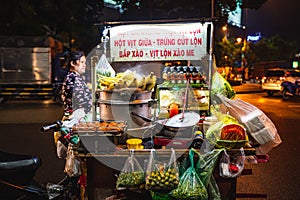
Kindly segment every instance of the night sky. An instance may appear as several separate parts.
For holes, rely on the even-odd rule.
[[[247,15],[246,21],[247,31],[248,34],[252,34],[260,31],[263,37],[270,37],[275,35],[279,35],[283,38],[290,40],[295,40],[300,44],[300,0],[268,0],[260,9],[256,10],[248,10]]]

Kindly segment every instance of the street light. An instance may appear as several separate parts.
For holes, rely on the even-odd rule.
[[[241,43],[243,39],[241,37],[237,37],[239,38],[236,38],[237,43],[240,44]]]
[[[228,28],[227,24],[223,26],[222,27],[222,31],[224,32],[224,36],[227,40],[228,34]]]

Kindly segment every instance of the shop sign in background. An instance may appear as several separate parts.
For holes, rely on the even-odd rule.
[[[171,60],[200,60],[203,56],[207,55],[207,28],[209,23],[194,23],[180,24],[158,24],[136,25],[123,25],[114,27],[110,29],[110,55],[112,62],[127,61],[148,61]]]

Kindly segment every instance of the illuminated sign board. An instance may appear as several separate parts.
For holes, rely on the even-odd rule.
[[[235,10],[231,12],[229,12],[228,19],[228,23],[232,25],[237,26],[241,28],[242,26],[242,10],[239,4],[238,3],[236,10]]]
[[[109,41],[110,49],[110,58],[112,62],[127,61],[150,61],[169,60],[200,60],[203,56],[207,55],[207,32],[209,23],[202,23],[197,23],[152,24],[122,25],[110,28],[110,37]]]

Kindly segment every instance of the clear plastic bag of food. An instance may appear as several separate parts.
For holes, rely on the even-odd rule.
[[[205,140],[206,140],[211,144],[215,146],[222,147],[217,143],[222,139],[221,136],[221,129],[226,125],[234,124],[238,124],[239,122],[235,118],[230,115],[226,114],[218,113],[217,115],[218,121],[210,126],[206,132],[205,136]]]
[[[191,165],[184,173],[180,179],[179,185],[176,189],[172,190],[170,194],[173,198],[183,200],[197,199],[198,200],[207,200],[208,198],[208,194],[206,188],[202,182],[199,176],[196,171],[195,167],[194,166],[194,151],[191,149],[189,152],[189,157]]]
[[[171,155],[169,160],[165,162],[159,161],[158,160],[156,156],[156,152],[153,148],[150,153],[150,157],[148,163],[146,171],[146,184],[145,188],[146,190],[159,191],[165,191],[163,192],[169,191],[177,187],[179,182],[179,174],[177,162],[176,157],[175,151],[172,147],[171,151]]]
[[[122,170],[118,176],[116,184],[116,187],[119,188],[123,187],[126,188],[138,187],[144,184],[145,182],[144,170],[143,169],[134,155],[134,150],[132,149],[131,148],[129,157],[126,160],[124,166]]]
[[[231,99],[235,97],[236,94],[234,90],[230,84],[219,72],[215,71],[212,77],[212,96],[220,94],[225,96]]]
[[[115,71],[109,63],[105,55],[106,54],[102,54],[96,66],[96,69],[97,75],[100,75],[108,77],[115,77],[116,72]]]
[[[227,178],[231,178],[238,177],[242,172],[244,168],[244,164],[245,158],[244,149],[240,147],[239,151],[233,152],[232,151],[229,155],[225,149],[220,159],[219,166],[219,173],[221,177]]]

